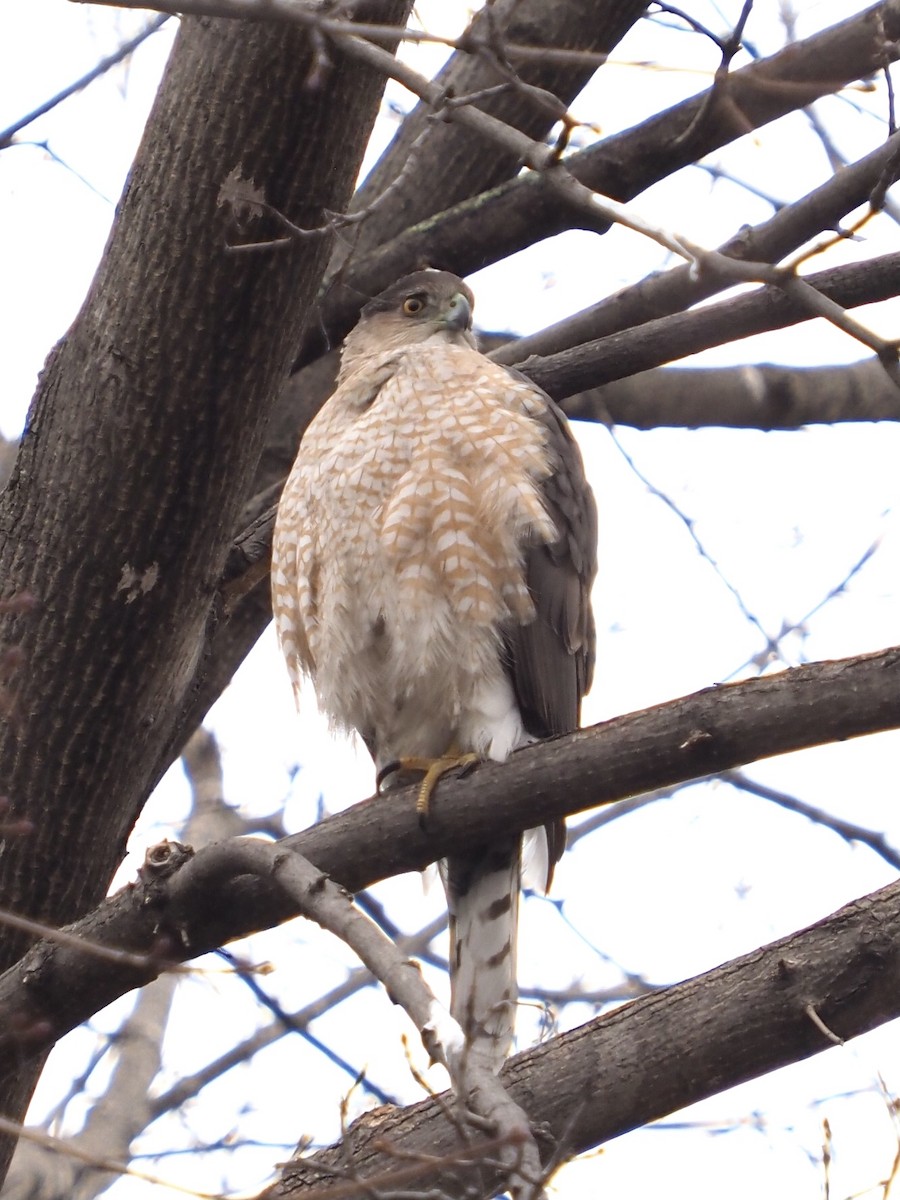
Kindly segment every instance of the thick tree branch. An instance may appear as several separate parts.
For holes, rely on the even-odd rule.
[[[326,344],[336,345],[355,321],[361,302],[408,270],[430,262],[466,273],[572,224],[572,214],[540,193],[540,176],[528,174],[429,219],[372,252],[354,255],[340,270],[340,287],[324,298],[301,352],[301,361],[315,357]],[[896,53],[895,39],[900,38],[900,0],[893,0],[730,76],[749,126],[770,120],[873,70]],[[704,122],[695,121],[705,102],[701,95],[564,161],[582,182],[623,200],[629,198],[672,171],[740,135],[729,116],[720,117],[706,104]],[[270,608],[265,584],[259,584],[231,617],[210,630],[189,704],[160,755],[161,770],[175,757],[185,734],[199,722],[269,620]],[[336,366],[333,355],[322,358],[295,375],[276,408],[254,490],[259,492],[285,476],[296,450],[297,437],[332,389]],[[842,205],[865,193],[880,165],[867,160],[844,190],[837,186],[804,210],[802,222],[840,218]],[[774,257],[795,245],[799,224],[786,218],[767,233],[768,243],[752,249],[769,249]],[[723,410],[723,423],[754,426],[754,394],[733,417]],[[648,346],[632,348],[636,371],[660,361]],[[668,410],[662,423],[697,424],[679,399],[678,411]],[[634,423],[651,423],[656,402],[643,396]],[[781,387],[762,411],[774,410],[776,420],[786,401]],[[691,145],[682,142],[675,162],[671,156],[680,131],[691,128]],[[613,418],[628,420],[633,407],[630,391],[628,411]],[[606,369],[602,378],[612,379],[623,373]],[[690,413],[696,415],[699,396],[691,398]],[[667,312],[673,297],[657,300]],[[858,419],[870,419],[868,403]],[[644,320],[653,304],[633,319]],[[719,411],[712,397],[709,411]],[[511,346],[514,359],[523,356]],[[793,392],[789,404],[797,411]]]
[[[766,331],[787,327],[811,319],[815,314],[800,300],[777,287],[766,286],[749,294],[687,312],[673,314],[547,357],[531,357],[518,367],[557,400],[616,379],[626,377],[714,346]],[[806,281],[826,298],[845,308],[886,300],[896,295],[900,273],[900,254],[889,254],[864,262],[807,275]],[[896,363],[897,352],[894,348],[891,359]]]
[[[238,169],[276,211],[298,225],[328,227],[329,211],[345,209],[381,80],[349,65],[331,43],[202,21],[185,23],[141,160],[135,168],[104,266],[79,320],[48,369],[12,483],[0,506],[0,571],[8,588],[38,595],[41,609],[9,621],[3,633],[26,655],[16,723],[0,733],[0,776],[33,834],[6,840],[0,859],[0,885],[12,902],[54,923],[86,910],[100,895],[137,806],[268,615],[266,580],[219,595],[248,496],[263,492],[256,467],[275,393],[329,256],[326,236],[273,255],[226,255],[231,215],[214,204],[224,178]],[[710,691],[524,752],[504,767],[484,767],[469,781],[445,781],[427,837],[415,825],[409,795],[387,796],[285,842],[351,889],[517,823],[534,824],[557,811],[586,808],[647,787],[695,777],[765,755],[899,725],[897,650]],[[96,957],[87,945],[48,939],[0,978],[0,1071],[15,1105],[27,1091],[30,1069],[59,1033],[114,996],[202,949],[295,913],[297,899],[233,858],[234,842],[191,856],[176,847],[155,852],[137,885],[88,915],[73,930],[115,951],[113,962]],[[782,111],[888,62],[897,52],[900,0],[890,0],[862,16],[801,47],[764,63],[727,77],[703,98],[647,124],[630,143],[613,140],[570,161],[632,188],[636,177],[607,155],[624,145],[641,149],[637,176],[646,182]],[[431,260],[446,229],[465,239],[451,252],[470,259],[582,219],[550,193],[546,172],[537,172],[436,219],[430,198],[412,219],[393,194],[377,214],[396,232],[423,216]],[[817,1038],[855,1032],[854,1020],[881,1020],[896,995],[896,965],[866,926],[866,947],[841,945],[855,1008],[838,986],[804,971],[764,999],[789,1000],[791,1055],[811,1026]],[[510,181],[518,146],[536,164],[553,160],[515,121],[500,175]],[[404,3],[353,4],[378,22],[402,18]],[[246,561],[264,562],[266,517],[242,549]],[[718,1050],[753,1074],[764,1052],[748,1065],[723,1031]],[[712,1058],[697,1069],[701,1090],[721,1079],[720,1065]],[[578,1112],[573,1128],[586,1145],[603,1135]],[[707,1029],[701,988],[690,1002],[693,1021]],[[501,213],[502,229],[486,232],[482,217]],[[653,126],[658,153],[641,143]],[[627,1069],[621,1098],[632,1096]],[[768,1022],[780,1032],[778,1009]]]
[[[643,429],[720,427],[763,430],[796,430],[812,424],[900,420],[900,390],[876,359],[843,366],[800,368],[764,364],[721,368],[654,368],[558,399],[564,411],[572,419]],[[248,604],[262,625],[271,617],[268,580],[277,497],[282,480],[259,495],[245,509],[247,524],[233,543],[220,584],[226,614],[217,634],[226,638],[229,629],[228,618],[235,612],[240,620],[246,617],[240,606]]]
[[[752,228],[743,228],[719,248],[719,254],[743,261],[777,263],[823,231],[840,229],[843,218],[894,182],[900,170],[900,134],[893,135],[884,144],[792,204],[785,205],[769,219]],[[532,355],[547,355],[688,308],[731,285],[728,280],[711,272],[696,272],[687,264],[657,273],[536,334],[511,342],[492,353],[496,361],[510,365],[520,363]]]
[[[187,22],[182,29],[103,263],[81,314],[45,371],[0,513],[0,562],[6,593],[30,592],[38,601],[31,612],[4,618],[4,635],[27,659],[17,697],[17,725],[0,727],[0,768],[18,814],[32,819],[36,832],[27,846],[7,843],[0,858],[0,879],[9,907],[27,910],[54,923],[74,915],[102,895],[138,809],[155,782],[154,743],[176,716],[191,677],[241,504],[256,464],[267,410],[279,388],[293,335],[324,266],[327,246],[310,244],[287,255],[238,262],[226,254],[227,218],[216,202],[221,182],[237,163],[302,223],[313,223],[324,207],[349,193],[356,167],[348,145],[361,156],[367,124],[346,111],[366,106],[373,121],[382,79],[355,69],[332,74],[329,88],[313,97],[305,86],[311,58],[305,38],[265,27]],[[71,791],[87,788],[93,799],[65,829],[44,816],[48,796],[72,813]],[[223,115],[198,123],[182,97],[204,89]],[[185,341],[183,311],[206,314]],[[188,172],[203,163],[204,189],[187,186]],[[84,532],[103,528],[103,538],[85,555]],[[348,159],[340,171],[327,158],[338,151]],[[320,143],[310,158],[310,131],[316,127]],[[240,84],[247,102],[235,106],[234,89]]]
[[[900,1014],[900,884],[893,884],[840,910],[828,919],[681,984],[634,1001],[510,1060],[501,1077],[537,1127],[548,1131],[544,1155],[554,1151],[567,1158],[737,1084],[833,1047],[832,1035],[846,1041]],[[462,1189],[484,1179],[482,1195],[492,1195],[500,1176],[485,1177],[449,1161],[459,1149],[459,1136],[442,1111],[440,1098],[391,1112],[380,1109],[357,1120],[341,1144],[286,1169],[282,1184],[266,1192],[266,1197],[301,1196],[317,1188],[329,1195],[330,1167],[342,1170],[337,1179],[383,1177],[386,1188],[398,1167],[419,1164],[415,1186],[423,1190],[440,1186],[449,1198],[472,1194]]]
[[[383,243],[411,224],[517,173],[516,157],[497,148],[490,154],[473,154],[471,133],[456,122],[434,121],[431,107],[422,104],[404,121],[394,140],[349,206],[354,213],[367,206],[391,186],[390,203],[378,205],[363,222],[352,229],[347,242],[337,242],[328,268],[336,287],[342,286],[344,261]],[[467,51],[458,51],[437,78],[437,85],[449,96],[467,95],[497,78],[497,67],[490,55],[485,59],[481,51],[486,40],[495,45],[527,41],[590,51],[613,46],[645,6],[635,0],[566,0],[547,9],[545,0],[504,0],[491,6],[490,14],[478,14],[466,35]],[[198,724],[270,619],[268,588],[261,582],[233,615],[228,613],[207,632],[208,641],[199,659],[200,667],[190,699],[169,741],[160,745],[160,770],[165,769],[179,751],[185,734]],[[269,425],[252,494],[282,481],[295,455],[299,435],[333,387],[336,360],[333,354],[313,363],[284,390]],[[532,138],[544,137],[555,119],[528,94],[515,90],[511,94],[479,102],[478,107]],[[564,104],[573,98],[587,77],[582,60],[559,65],[531,60],[518,68],[523,85],[552,89]],[[262,511],[255,505],[239,524],[240,529]],[[361,298],[354,292],[352,302],[357,313]],[[309,328],[319,329],[319,317],[312,317]]]
[[[717,687],[517,752],[508,764],[485,764],[470,779],[442,781],[429,832],[421,830],[415,812],[414,787],[369,800],[283,842],[351,892],[391,875],[424,867],[427,863],[513,828],[526,828],[648,790],[727,769],[764,757],[900,726],[900,647],[857,658],[812,664],[750,681]],[[171,961],[198,955],[228,940],[294,916],[297,910],[273,884],[233,875],[229,859],[212,846],[191,857],[161,847],[140,885],[117,894],[73,929],[96,942],[147,956],[145,968],[100,962],[89,952],[50,943],[39,945],[0,979],[0,1078],[124,992],[153,978]]]
[[[349,210],[371,209],[366,220],[354,228],[351,237],[334,245],[327,276],[334,279],[349,255],[356,259],[410,227],[517,174],[519,161],[496,148],[493,154],[473,154],[471,134],[453,121],[435,121],[431,107],[421,102],[406,116],[391,143],[354,196]],[[478,11],[464,37],[466,44],[481,45],[487,37],[497,38],[502,46],[533,39],[551,49],[559,46],[610,50],[645,6],[632,0],[561,0],[548,7],[545,0],[497,0],[488,11]],[[257,482],[258,488],[284,475],[296,449],[298,429],[303,427],[333,383],[333,374],[314,369],[312,377],[304,378],[302,391],[321,398],[298,410],[296,388],[283,397],[275,412]],[[496,63],[471,50],[458,50],[434,79],[448,96],[469,95],[497,79]],[[479,106],[532,138],[542,138],[550,131],[554,118],[519,91],[482,100]],[[576,65],[561,70],[553,61],[522,63],[518,73],[524,83],[551,91],[564,105],[571,102],[590,76]],[[372,203],[390,187],[391,202],[371,210]]]
[[[605,57],[647,6],[645,0],[557,0],[549,6],[545,0],[500,0],[478,12],[461,40],[462,45],[433,81],[447,97],[463,97],[484,91],[504,78],[498,55],[509,55],[511,44],[538,43],[541,55],[518,62],[516,76],[521,85],[478,100],[475,106],[533,139],[545,138],[558,114],[536,100],[532,88],[555,98],[559,109],[564,110],[585,86],[600,63],[590,58]],[[388,241],[408,227],[515,176],[521,163],[512,153],[473,154],[471,134],[455,121],[434,121],[431,106],[420,102],[405,118],[390,145],[353,198],[352,212],[368,205],[403,173],[403,183],[391,202],[368,217],[353,238],[335,247],[328,273],[332,277],[342,263]],[[553,51],[562,48],[588,52],[583,62],[557,63]]]
[[[562,403],[569,417],[643,429],[663,427],[697,428],[718,426],[738,429],[795,430],[810,424],[868,421],[900,420],[900,392],[877,360],[871,359],[845,366],[798,368],[764,364],[719,368],[657,368],[575,394]]]

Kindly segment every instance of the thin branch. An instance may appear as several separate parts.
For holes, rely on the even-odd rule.
[[[739,264],[649,221],[611,197],[605,196],[578,180],[560,160],[559,153],[487,113],[466,104],[448,108],[448,98],[443,89],[385,51],[353,33],[352,23],[331,35],[344,53],[397,81],[432,107],[436,114],[445,114],[517,156],[523,164],[537,171],[559,199],[583,215],[582,225],[603,231],[610,223],[620,224],[656,242],[689,262],[696,273],[715,271],[731,284],[737,280],[782,283],[768,264]],[[277,14],[324,33],[321,15],[296,6],[293,0],[279,0],[263,5],[254,0],[177,0],[182,14],[271,18]],[[737,30],[723,47],[723,63],[727,65],[740,44],[740,36],[753,0],[746,0]],[[292,237],[308,237],[320,230],[300,230],[281,216]],[[819,314],[836,320],[831,306],[820,306]],[[802,291],[793,293],[809,305],[808,283]],[[691,125],[680,135],[687,142],[694,141]],[[851,334],[858,326],[848,321],[842,327]],[[160,0],[159,7],[169,12],[167,0]],[[696,119],[701,119],[706,111],[702,107]],[[716,96],[715,84],[707,98]],[[267,248],[278,243],[265,242]],[[882,350],[878,356],[888,359]]]
[[[810,319],[810,308],[779,288],[765,287],[755,292],[692,311],[647,321],[635,328],[586,343],[569,350],[543,357],[532,356],[519,364],[519,368],[557,400],[576,393],[750,335],[791,326]],[[892,298],[897,294],[900,275],[900,254],[892,254],[807,276],[804,281],[843,309]],[[891,366],[897,356],[894,343],[886,343],[887,366]]]
[[[436,1001],[424,981],[418,968],[352,901],[348,894],[299,854],[273,843],[252,839],[241,839],[220,844],[216,858],[216,871],[232,877],[255,873],[261,878],[271,877],[286,893],[296,910],[345,942],[386,989],[393,1001],[401,1006],[416,1026],[431,1057],[448,1065],[454,1051],[463,1041],[462,1032],[448,1013],[435,1014]]]
[[[153,4],[156,10],[172,15],[215,16],[241,20],[279,21],[306,26],[328,36],[338,36],[350,33],[377,43],[394,44],[398,39],[415,44],[433,44],[468,53],[480,53],[491,45],[470,35],[453,38],[410,27],[400,30],[395,26],[371,22],[359,22],[331,17],[311,9],[306,0],[184,0],[182,4],[170,3]],[[555,48],[504,40],[504,53],[512,60],[525,62],[530,60],[551,61],[564,65],[601,67],[609,56],[602,52],[559,47]],[[124,4],[115,0],[74,0],[74,2],[129,9],[143,7],[135,0],[125,0]]]
[[[122,44],[114,52],[102,59],[86,74],[4,130],[0,132],[0,151],[12,145],[16,134],[23,129],[70,97],[83,89],[134,52],[138,47],[169,20],[169,15],[162,14],[149,21],[142,31]]]
[[[134,1178],[147,1183],[155,1184],[199,1200],[221,1200],[221,1193],[201,1192],[137,1169],[128,1163],[98,1155],[92,1151],[84,1151],[70,1139],[53,1137],[33,1128],[22,1125],[0,1115],[0,1132],[16,1139],[23,1139],[41,1147],[77,1161],[96,1170]]]
[[[745,0],[737,24],[727,38],[712,37],[721,52],[721,62],[715,73],[712,88],[705,94],[703,104],[690,124],[678,136],[684,142],[691,142],[697,130],[707,118],[711,116],[717,106],[727,107],[741,120],[739,108],[735,106],[729,92],[730,66],[735,56],[742,47],[743,32],[753,6],[753,0]],[[712,36],[707,29],[703,29],[707,36]]]
[[[431,1058],[447,1067],[455,1083],[460,1101],[469,1103],[477,1114],[492,1123],[500,1142],[500,1156],[505,1165],[508,1185],[515,1197],[542,1200],[540,1156],[523,1111],[510,1097],[489,1066],[477,1052],[477,1044],[467,1045],[462,1029],[431,993],[417,964],[410,960],[352,901],[347,893],[300,855],[275,844],[242,838],[219,846],[217,869],[235,877],[250,873],[275,880],[299,911],[346,943],[385,987],[392,1001],[402,1007],[416,1027]]]
[[[123,950],[118,950],[79,936],[65,929],[56,927],[4,910],[0,910],[0,925],[25,933],[49,943],[76,949],[111,964],[143,970],[150,966],[154,955],[132,954]]]
[[[246,1061],[259,1051],[279,1040],[290,1029],[304,1029],[316,1019],[361,990],[372,985],[377,980],[367,968],[359,967],[351,972],[345,981],[300,1009],[286,1014],[289,1022],[288,1028],[280,1018],[259,1029],[193,1074],[184,1077],[165,1092],[150,1101],[152,1120],[180,1106],[195,1096],[206,1086],[234,1067]],[[412,955],[427,958],[427,947],[433,939],[446,929],[447,917],[445,912],[418,932],[397,939],[398,949],[407,957]]]
[[[848,843],[858,843],[866,846],[878,855],[893,868],[900,870],[900,853],[889,844],[884,834],[834,816],[815,806],[806,803],[778,789],[771,788],[752,779],[739,769],[722,773],[722,780],[742,791],[770,801],[787,810],[806,817],[811,821],[835,832]]]
[[[764,654],[778,654],[777,640],[770,636],[757,616],[751,612],[739,590],[728,578],[718,562],[706,548],[696,532],[695,523],[672,499],[669,495],[656,486],[638,467],[632,455],[627,452],[620,440],[613,431],[613,443],[635,476],[643,485],[649,494],[659,499],[683,525],[700,557],[708,563],[717,577],[733,598],[745,620],[754,627],[764,640],[765,646]]]
[[[481,196],[458,203],[436,218],[430,217],[362,256],[342,273],[342,285],[322,299],[320,320],[308,326],[297,360],[303,366],[321,353],[324,344],[335,345],[354,324],[364,297],[374,295],[404,273],[431,261],[466,275],[546,237],[581,223],[574,219],[585,210],[561,206],[547,180],[547,172],[527,172]],[[884,60],[900,54],[900,2],[890,0],[759,62],[735,71],[730,80],[743,112],[756,128],[885,65]],[[726,120],[698,132],[690,146],[677,146],[677,134],[691,122],[703,101],[702,94],[564,160],[566,168],[581,184],[623,202],[653,184],[745,133]],[[623,322],[626,326],[646,318],[648,309],[638,305],[638,313]],[[570,345],[599,335],[589,331],[564,343]],[[755,254],[756,259],[776,260],[781,254]]]
[[[688,981],[638,999],[512,1059],[502,1075],[514,1095],[527,1105],[532,1122],[546,1127],[568,1157],[737,1084],[821,1052],[839,1039],[848,1040],[897,1015],[900,985],[900,885],[894,884],[847,906],[825,920]],[[390,1114],[371,1131],[363,1119],[351,1127],[340,1145],[288,1166],[278,1195],[306,1195],[302,1187],[327,1176],[332,1163],[353,1168],[366,1183],[390,1167],[398,1150],[411,1156],[426,1148],[437,1160],[426,1182],[444,1188],[447,1197],[464,1197],[466,1181],[441,1171],[439,1155],[451,1152],[459,1136],[443,1115],[438,1097]],[[331,1194],[322,1184],[322,1200]]]
[[[842,218],[868,200],[877,209],[886,190],[900,174],[900,136],[894,135],[885,143],[796,202],[781,206],[774,216],[753,228],[743,228],[716,250],[720,257],[776,263],[823,230],[838,228]],[[730,281],[711,272],[692,273],[690,266],[678,266],[649,277],[538,333],[508,344],[490,355],[498,362],[517,365],[533,354],[545,355],[640,324],[651,314],[656,319],[687,308],[729,286]]]
[[[831,587],[820,599],[797,620],[784,622],[775,640],[777,644],[790,634],[804,631],[809,621],[831,601],[844,593],[852,579],[859,573],[881,545],[881,539],[879,535],[867,548],[851,567],[843,575],[839,582]],[[740,676],[746,668],[753,666],[762,672],[768,665],[767,652],[765,650],[744,661],[725,676],[721,682],[727,682]]]

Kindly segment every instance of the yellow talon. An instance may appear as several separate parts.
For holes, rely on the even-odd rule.
[[[436,759],[418,759],[416,769],[426,771],[417,793],[416,809],[420,824],[424,828],[428,818],[432,794],[440,779],[445,775],[456,770],[464,774],[480,761],[477,754],[470,752],[465,754],[451,753]],[[402,760],[406,763],[411,760]]]
[[[418,756],[402,757],[386,765],[379,773],[376,785],[380,792],[384,780],[401,772],[415,772],[423,775],[417,796],[416,809],[420,824],[424,829],[429,813],[431,798],[435,788],[442,777],[450,772],[457,771],[464,774],[480,761],[479,755],[471,752],[460,754],[451,747],[446,754],[437,758]]]

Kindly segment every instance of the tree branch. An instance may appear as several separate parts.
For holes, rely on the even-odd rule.
[[[407,271],[429,262],[465,273],[570,225],[572,216],[538,192],[539,177],[527,174],[425,221],[369,253],[356,255],[340,269],[340,286],[321,299],[300,351],[300,362],[317,357],[327,345],[336,345],[356,320],[361,302]],[[733,75],[732,84],[748,118],[761,124],[805,104],[812,90],[817,96],[870,73],[897,51],[893,41],[900,36],[900,0],[891,0]],[[708,109],[708,118],[698,126],[694,120],[704,102],[701,95],[564,161],[582,182],[623,200],[629,198],[672,171],[738,136],[733,124]],[[261,583],[247,596],[234,616],[210,630],[189,704],[160,755],[161,771],[178,752],[184,734],[198,723],[271,617],[267,590]],[[255,487],[257,492],[283,478],[296,452],[297,437],[332,389],[336,366],[333,355],[314,362],[294,376],[275,410]],[[707,421],[721,410],[724,424],[754,426],[759,387],[756,376],[740,395],[733,416],[710,395]],[[634,424],[651,423],[658,407],[652,393],[634,404],[634,389],[629,389],[626,413],[613,397],[607,411],[600,396],[600,419],[628,420],[636,407]],[[820,200],[822,220],[839,208],[871,183],[872,162],[867,159],[844,194],[838,185]],[[787,403],[785,420],[790,427],[793,412],[809,420],[801,397],[781,383],[763,408],[763,420],[770,410],[777,423]],[[662,423],[694,425],[701,394],[677,394],[678,407],[667,409]],[[799,225],[787,219],[768,233],[771,255],[794,247]],[[631,346],[635,371],[660,360],[638,336],[638,346]],[[693,145],[673,162],[672,140],[693,123]],[[861,402],[858,419],[869,419],[868,390],[850,397]],[[639,306],[631,319],[644,320],[654,309]],[[800,222],[814,221],[818,210],[813,204]],[[582,415],[598,411],[596,393]],[[610,379],[624,372],[605,368],[603,378]],[[877,411],[893,412],[889,398]],[[517,360],[523,355],[512,346],[509,353]]]
[[[767,286],[746,295],[688,312],[673,314],[547,357],[532,357],[519,364],[519,369],[556,399],[678,359],[714,346],[766,331],[783,328],[811,319],[813,314],[805,303],[779,288]],[[900,273],[900,254],[888,254],[864,262],[815,273],[805,278],[809,285],[845,309],[890,298],[896,295]],[[892,350],[894,363],[898,351]]]
[[[553,819],[639,793],[727,769],[764,757],[900,726],[900,647],[871,655],[804,666],[753,680],[714,688],[519,751],[508,764],[483,764],[470,779],[442,781],[428,832],[418,826],[412,787],[367,801],[283,841],[348,890],[357,891],[387,876],[423,867],[433,860],[514,828],[534,828]],[[70,930],[95,941],[147,957],[145,968],[99,962],[90,952],[45,942],[36,947],[0,979],[0,1078],[119,995],[154,978],[167,963],[199,955],[227,941],[294,916],[297,910],[274,884],[232,875],[227,857],[213,845],[189,858],[178,847],[159,847],[141,883],[116,895]]]
[[[513,1058],[500,1076],[533,1122],[549,1134],[543,1151],[569,1157],[721,1091],[832,1047],[834,1035],[846,1041],[900,1014],[900,884],[893,884],[840,910],[828,919],[681,984],[643,997]],[[267,1197],[337,1194],[345,1180],[384,1176],[386,1187],[399,1164],[418,1163],[417,1188],[440,1187],[447,1197],[462,1197],[484,1177],[449,1162],[459,1145],[458,1134],[444,1114],[441,1096],[409,1107],[360,1117],[339,1145],[287,1167],[282,1183],[266,1193]],[[490,1195],[501,1179],[494,1172],[479,1195]],[[340,1169],[337,1187],[331,1168]]]
[[[164,14],[154,18],[137,34],[123,43],[113,52],[99,61],[92,69],[51,98],[0,132],[0,151],[14,144],[16,134],[39,118],[70,97],[85,89],[95,80],[128,57],[146,40],[161,28],[170,18]]]
[[[717,249],[720,255],[740,260],[776,263],[824,230],[835,230],[846,215],[872,198],[872,194],[894,181],[900,169],[900,134],[893,135],[884,144],[792,204],[785,205],[769,219],[752,228],[743,228]],[[496,361],[510,365],[522,362],[532,355],[547,355],[688,308],[728,287],[728,281],[710,272],[695,272],[687,264],[657,273],[533,335],[513,341],[491,353]]]
[[[900,55],[900,0],[889,0],[729,75],[729,107],[706,106],[709,90],[564,160],[568,171],[583,185],[621,202],[630,200],[656,182],[747,133],[875,71]],[[337,346],[355,322],[362,302],[425,261],[467,275],[558,232],[580,225],[578,210],[562,205],[542,172],[524,172],[519,177],[408,229],[399,236],[346,265],[337,294],[324,296],[318,321],[309,326],[297,358],[300,366],[318,356],[326,345]],[[734,121],[735,110],[740,110],[741,122]],[[680,137],[689,128],[691,137]],[[703,122],[696,119],[705,110]]]
[[[565,400],[561,407],[573,418],[645,429],[664,427],[694,428],[719,426],[739,429],[796,430],[808,424],[891,420],[900,420],[900,392],[876,359],[868,359],[851,365],[802,368],[763,364],[720,368],[658,368],[611,382],[599,388],[579,392]]]
[[[478,101],[477,107],[533,139],[546,138],[556,118],[525,89],[535,89],[555,97],[564,109],[586,85],[600,63],[647,6],[645,0],[557,0],[548,6],[545,0],[499,0],[478,12],[460,40],[457,51],[433,81],[447,97],[466,97],[501,80],[499,55],[517,63],[517,78],[523,86]],[[354,213],[393,186],[401,172],[405,178],[399,191],[393,189],[393,202],[367,218],[351,240],[336,243],[327,275],[332,278],[349,256],[355,258],[400,234],[404,229],[515,176],[520,165],[516,156],[497,149],[492,154],[473,154],[471,134],[455,121],[435,121],[431,106],[420,102],[404,119],[390,145],[354,196],[351,209]],[[520,60],[517,50],[540,30],[540,55]],[[584,59],[558,63],[553,55],[560,51],[585,55]]]

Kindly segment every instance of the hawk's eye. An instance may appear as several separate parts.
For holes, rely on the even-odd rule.
[[[419,295],[411,295],[404,300],[402,307],[403,315],[412,316],[417,316],[425,307],[425,300],[423,296]]]

